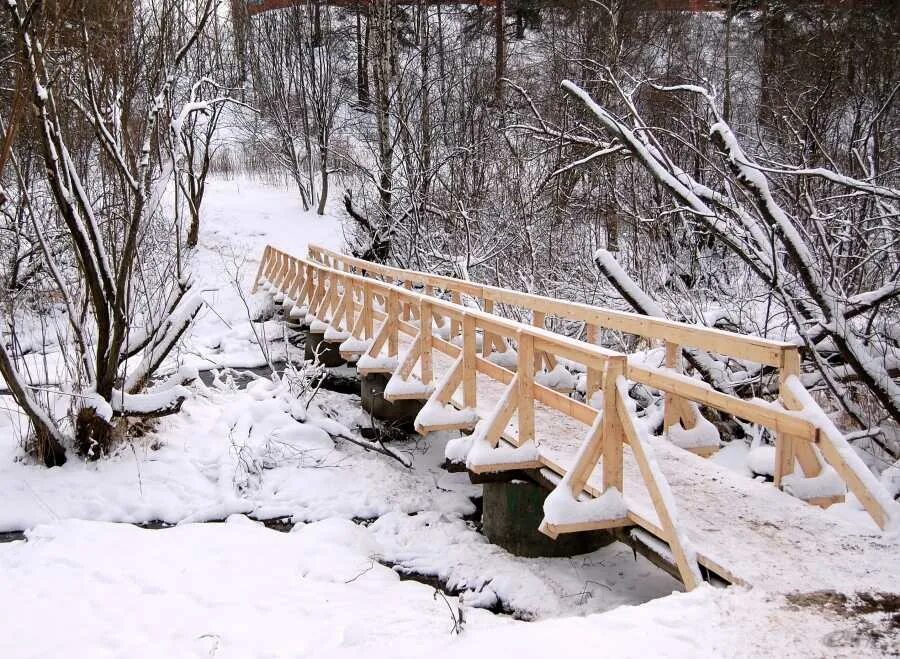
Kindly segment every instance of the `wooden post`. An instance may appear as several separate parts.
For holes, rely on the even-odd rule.
[[[539,328],[544,329],[545,327],[545,323],[546,313],[539,311],[532,311],[532,325]],[[534,367],[535,371],[540,371],[543,367],[543,357],[541,352],[534,353]]]
[[[364,337],[370,339],[374,338],[374,322],[373,307],[374,303],[371,283],[365,282],[363,289],[363,325]]]
[[[449,340],[452,342],[459,335],[460,329],[460,322],[452,318],[451,317],[450,326],[450,333]],[[451,293],[451,300],[454,304],[461,305],[462,303],[461,296],[458,290],[453,290]]]
[[[463,318],[463,399],[465,408],[475,409],[477,405],[476,380],[477,373],[476,328],[475,318],[467,314]]]
[[[343,276],[343,286],[344,298],[346,302],[344,321],[344,326],[346,331],[351,331],[355,323],[355,312],[356,308],[355,291],[356,286],[351,276]],[[339,329],[337,326],[335,329]]]
[[[385,322],[390,323],[390,329],[388,337],[388,357],[396,357],[399,349],[399,329],[400,303],[397,291],[391,290],[388,295],[387,316]]]
[[[419,330],[421,346],[421,379],[424,384],[430,384],[433,379],[433,336],[432,321],[433,305],[424,298],[420,301],[419,308],[420,325]]]
[[[296,303],[297,302],[297,298],[302,288],[305,281],[305,270],[301,261],[294,260],[295,272],[292,282],[288,291],[287,296]]]
[[[484,328],[482,338],[482,355],[485,359],[489,358],[493,350],[493,335],[486,329]],[[492,314],[494,305],[493,300],[485,298],[483,301],[483,309],[485,313]]]
[[[269,258],[271,247],[266,245],[255,277],[253,285],[251,289],[251,294],[255,293],[258,288],[259,281],[262,276],[268,260]]]
[[[781,488],[783,478],[794,472],[795,460],[799,461],[805,477],[813,477],[819,474],[821,470],[821,465],[815,450],[809,443],[794,438],[783,432],[776,432],[776,453],[774,483],[776,487]],[[788,410],[799,410],[801,406],[790,393],[786,385],[787,379],[792,376],[800,376],[801,362],[798,347],[782,348],[779,370],[779,389],[782,405]]]
[[[518,377],[517,410],[519,433],[519,446],[528,441],[534,439],[534,381],[535,365],[534,342],[532,335],[520,331],[517,336],[518,348],[518,358],[517,371]]]
[[[689,430],[695,427],[698,423],[693,406],[686,400],[671,392],[667,392],[664,401],[664,431],[668,433],[668,428],[680,422],[685,430]],[[681,346],[672,342],[665,341],[665,366],[681,374],[683,369],[682,351]]]
[[[680,417],[677,398],[675,394],[669,392],[665,394],[664,407],[664,429],[667,433],[669,427],[679,422]],[[665,366],[680,373],[681,371],[681,349],[679,345],[666,341],[665,344]]]
[[[626,357],[615,357],[607,361],[603,383],[604,398],[603,402],[602,435],[602,488],[604,492],[611,487],[616,488],[619,492],[623,492],[623,449],[624,431],[618,410],[619,396],[617,384],[617,379],[624,375],[626,364]]]
[[[412,319],[413,316],[412,311],[412,305],[405,301],[402,302],[403,310],[403,315],[402,317],[404,321],[408,321]],[[403,287],[408,290],[411,290],[412,286],[410,280],[405,280],[403,283]]]

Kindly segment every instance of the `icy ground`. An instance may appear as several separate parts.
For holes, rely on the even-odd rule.
[[[613,656],[879,656],[895,647],[885,633],[884,613],[852,616],[815,598],[798,605],[758,590],[700,588],[691,594],[675,593],[680,585],[620,544],[572,559],[522,559],[486,542],[467,519],[479,490],[464,476],[440,469],[446,435],[400,445],[414,460],[413,470],[333,436],[356,433],[366,422],[357,397],[321,390],[308,408],[298,409],[282,385],[260,377],[241,389],[223,367],[257,367],[267,362],[259,344],[267,345],[275,362],[291,350],[278,323],[250,324],[245,296],[267,241],[300,255],[309,241],[339,248],[342,238],[339,220],[302,214],[293,192],[246,181],[214,181],[210,187],[195,269],[209,303],[180,357],[199,368],[219,368],[211,386],[197,383],[181,414],[165,419],[107,461],[88,465],[73,461],[49,471],[21,459],[13,414],[0,417],[0,531],[27,530],[27,540],[0,545],[0,657],[37,656],[282,656],[405,657],[506,656],[537,657],[598,654]],[[440,596],[431,585],[400,579],[397,570],[435,577],[454,595]],[[266,528],[250,519],[289,518],[297,524],[288,534]],[[151,522],[178,524],[159,531],[108,522]],[[480,608],[511,610],[529,623]],[[452,633],[460,609],[466,618],[461,634]]]

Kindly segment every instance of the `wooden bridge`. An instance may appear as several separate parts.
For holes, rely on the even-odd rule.
[[[254,286],[271,292],[289,316],[324,332],[324,341],[340,344],[341,355],[355,361],[359,372],[391,375],[383,396],[389,400],[416,399],[426,401],[414,424],[420,433],[454,429],[473,432],[450,442],[447,452],[474,473],[537,470],[556,486],[545,502],[541,531],[550,536],[593,529],[621,529],[669,559],[688,590],[714,575],[735,584],[770,584],[783,592],[833,589],[829,576],[837,574],[860,590],[900,590],[897,562],[900,542],[873,529],[869,533],[819,508],[843,499],[848,488],[881,529],[900,527],[900,506],[884,490],[800,381],[800,357],[796,345],[533,295],[452,278],[378,265],[310,245],[308,259],[293,257],[270,246],[265,249]],[[704,458],[718,448],[718,435],[698,410],[701,404],[771,430],[776,438],[775,484],[758,482],[728,471]],[[766,366],[778,372],[778,400],[741,399],[682,373],[682,351],[688,348]],[[665,345],[665,364],[656,366],[596,345],[602,329],[633,335]],[[664,427],[669,441],[651,440],[628,392],[636,384],[665,393]],[[544,328],[548,315],[583,327],[583,341]],[[583,396],[573,396],[571,382],[562,387],[557,376],[574,371],[583,373]],[[493,313],[501,307],[531,321],[525,324]]]

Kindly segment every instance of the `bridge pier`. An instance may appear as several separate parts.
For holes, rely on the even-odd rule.
[[[314,361],[318,355],[318,360],[323,366],[331,368],[341,366],[347,364],[347,361],[341,356],[339,347],[341,343],[326,341],[324,338],[324,332],[317,332],[307,329],[305,332],[305,360]]]
[[[420,410],[423,408],[425,401],[412,399],[398,400],[394,402],[387,401],[384,397],[384,390],[392,375],[387,373],[370,373],[368,374],[360,374],[360,393],[362,408],[376,418],[409,431],[413,431],[413,423]]]
[[[481,481],[483,485],[483,532],[491,542],[518,556],[531,557],[561,557],[589,553],[612,543],[616,538],[608,531],[592,531],[562,534],[555,541],[538,530],[544,515],[543,503],[549,493],[547,489],[527,478],[523,472],[507,473],[491,478],[474,477],[473,482]]]

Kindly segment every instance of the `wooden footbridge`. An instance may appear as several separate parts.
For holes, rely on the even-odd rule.
[[[542,531],[550,536],[592,529],[622,529],[669,560],[689,590],[713,574],[733,584],[769,585],[782,592],[833,589],[837,580],[855,590],[900,590],[900,541],[895,533],[865,530],[821,509],[851,492],[881,530],[900,528],[900,505],[888,495],[800,382],[800,357],[796,345],[533,295],[441,276],[377,265],[311,245],[308,259],[293,257],[270,246],[265,249],[254,286],[271,292],[290,317],[310,324],[364,372],[390,374],[384,398],[424,400],[415,428],[422,434],[440,430],[473,431],[448,444],[448,453],[475,473],[534,469],[556,485],[545,502]],[[718,435],[698,410],[701,404],[771,430],[776,438],[775,483],[761,483],[730,472],[704,458],[718,448]],[[682,373],[682,351],[689,348],[776,369],[780,386],[777,400],[741,399]],[[657,365],[596,345],[602,329],[638,336],[665,346],[665,363]],[[635,384],[665,393],[664,427],[669,441],[650,438],[628,392]],[[582,341],[545,329],[547,315],[583,326]],[[573,395],[571,383],[561,388],[557,375],[581,372],[581,395]],[[493,313],[503,308],[531,321],[525,324]]]

